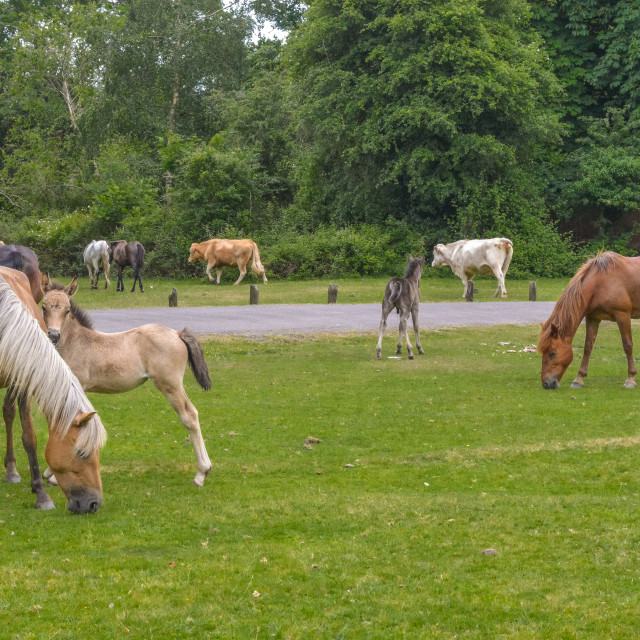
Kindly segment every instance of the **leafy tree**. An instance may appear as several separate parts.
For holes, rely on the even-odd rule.
[[[560,95],[554,78],[548,69],[541,42],[530,27],[527,4],[518,0],[452,0],[426,2],[379,0],[315,0],[287,47],[287,61],[298,92],[299,133],[302,143],[299,159],[299,205],[314,210],[317,222],[383,222],[389,215],[433,228],[442,236],[446,226],[456,233],[481,233],[501,229],[500,219],[519,217],[518,206],[540,192],[536,168],[545,158],[549,148],[560,141],[555,105]]]

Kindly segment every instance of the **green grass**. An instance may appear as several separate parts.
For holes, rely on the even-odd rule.
[[[0,500],[0,526],[4,564],[0,579],[0,618],[5,638],[182,638],[509,639],[630,638],[637,636],[640,569],[638,392],[622,388],[627,368],[616,328],[608,323],[601,329],[585,389],[568,388],[575,362],[557,392],[541,390],[539,356],[521,350],[538,339],[536,326],[422,331],[426,357],[391,359],[395,340],[390,330],[383,346],[383,361],[375,360],[375,335],[286,337],[256,341],[227,337],[204,344],[215,387],[208,394],[198,390],[191,374],[185,376],[188,393],[197,406],[214,469],[202,489],[190,485],[196,465],[186,434],[163,397],[149,385],[121,396],[91,396],[109,431],[109,441],[101,454],[105,503],[95,516],[75,517],[66,512],[60,490],[50,489],[58,510],[36,513],[27,483],[4,486]],[[37,418],[41,444],[47,439],[41,417]],[[19,452],[19,468],[26,477],[26,456]],[[323,440],[305,450],[307,435]]]
[[[207,280],[186,280],[144,279],[145,292],[130,293],[132,278],[125,280],[126,289],[124,293],[116,293],[114,284],[106,290],[102,289],[91,291],[88,278],[81,278],[76,300],[82,306],[89,309],[112,308],[166,307],[173,287],[177,288],[179,307],[202,306],[249,305],[249,285],[258,283],[260,304],[322,304],[327,302],[329,282],[338,284],[338,304],[361,303],[381,303],[388,278],[335,279],[302,281],[270,280],[267,285],[248,275],[239,286],[233,286],[231,279],[218,286],[213,285]],[[435,278],[423,277],[421,284],[421,298],[423,302],[462,302],[462,284],[458,278]],[[569,279],[537,279],[537,300],[556,301]],[[475,301],[491,301],[504,299],[493,297],[497,284],[494,278],[482,277],[475,280],[478,292],[474,297]],[[529,281],[517,280],[507,280],[508,301],[527,301],[529,296]],[[58,280],[67,284],[72,278],[57,276]]]

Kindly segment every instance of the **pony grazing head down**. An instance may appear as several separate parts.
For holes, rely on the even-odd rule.
[[[548,321],[543,325],[541,337],[538,343],[537,349],[542,355],[542,362],[541,381],[544,389],[557,389],[564,374],[572,362],[574,356],[572,344],[572,336],[562,336],[559,327],[552,322]]]

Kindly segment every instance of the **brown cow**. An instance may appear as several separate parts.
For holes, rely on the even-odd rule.
[[[190,248],[189,262],[196,262],[203,260],[207,262],[206,273],[210,281],[219,285],[223,267],[228,266],[237,266],[241,274],[234,284],[238,285],[246,274],[248,264],[250,260],[253,271],[262,276],[265,285],[268,281],[265,274],[265,270],[261,262],[257,245],[250,239],[233,240],[221,239],[213,239],[199,243],[193,243]],[[217,277],[215,282],[210,272],[214,266],[217,270]]]

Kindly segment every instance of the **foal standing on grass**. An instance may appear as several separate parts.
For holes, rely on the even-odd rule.
[[[204,390],[211,389],[211,380],[203,351],[196,337],[186,329],[179,332],[157,324],[149,324],[120,333],[101,333],[93,329],[88,315],[69,298],[77,292],[77,277],[67,287],[47,281],[42,306],[42,314],[49,338],[80,382],[85,391],[113,394],[127,392],[150,380],[165,396],[187,430],[196,455],[197,471],[193,484],[202,486],[212,467],[201,432],[197,410],[186,395],[183,385],[183,376],[188,362],[197,381]]]
[[[407,321],[410,313],[411,313],[418,351],[420,355],[425,355],[420,343],[418,320],[420,293],[419,286],[425,260],[424,257],[417,258],[409,257],[407,269],[403,278],[391,278],[386,287],[384,299],[382,303],[382,315],[379,328],[379,339],[376,350],[377,359],[381,359],[381,350],[383,335],[386,328],[386,321],[390,312],[395,308],[400,316],[399,321],[399,334],[396,355],[400,355],[402,347],[402,336],[404,335],[407,347],[409,360],[414,358],[412,347],[409,340],[407,328]]]

